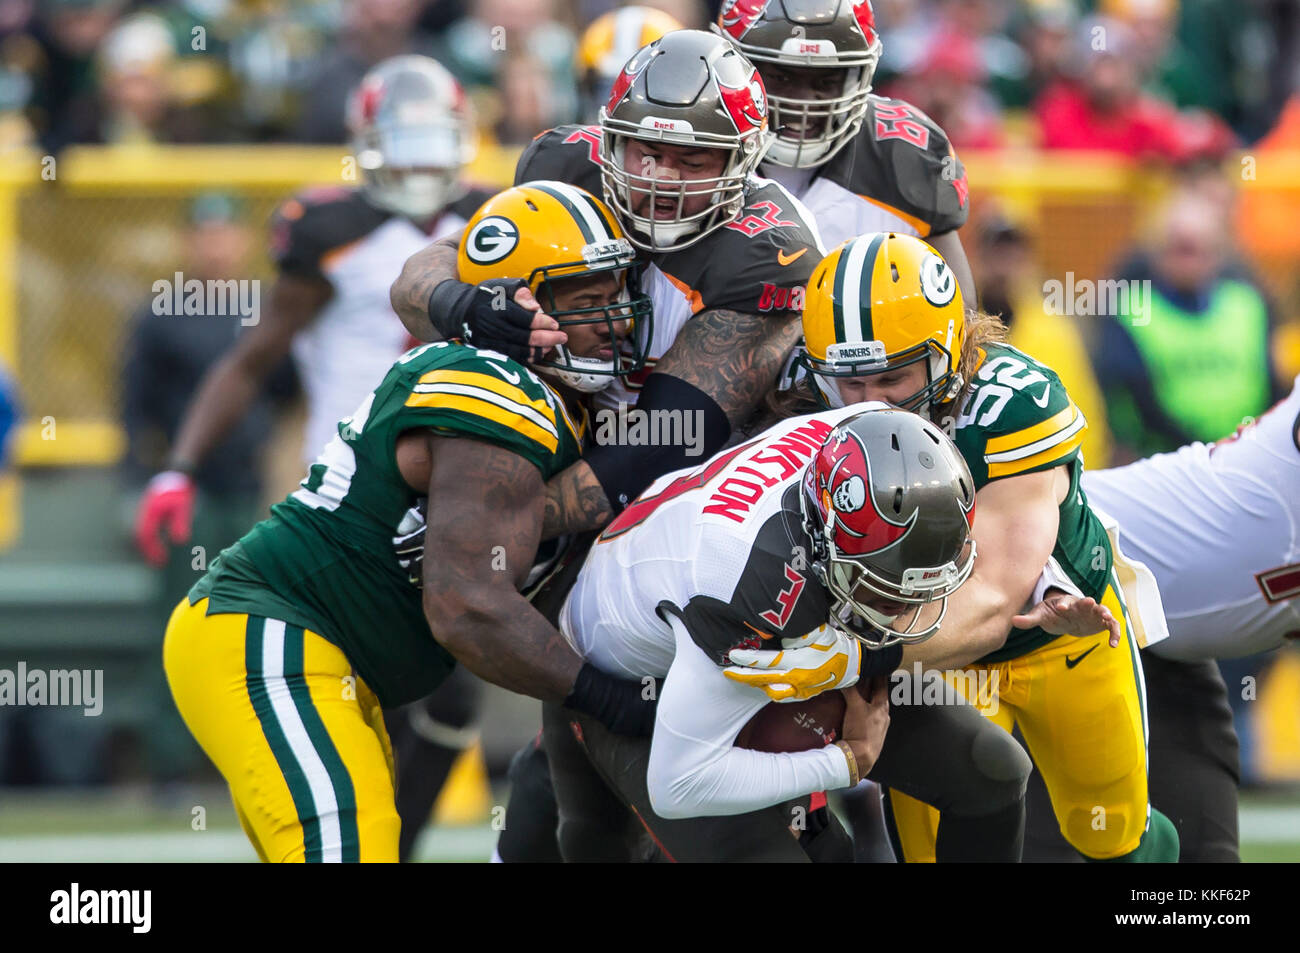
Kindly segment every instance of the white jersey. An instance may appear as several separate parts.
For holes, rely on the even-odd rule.
[[[666,817],[742,813],[849,783],[844,755],[834,747],[789,754],[769,754],[733,748],[738,732],[769,700],[761,690],[727,680],[722,673],[730,648],[759,646],[764,638],[796,638],[826,623],[830,611],[825,590],[808,575],[804,537],[797,523],[799,480],[805,468],[838,421],[881,404],[862,404],[786,420],[749,442],[724,451],[696,469],[675,471],[658,479],[600,535],[562,609],[558,626],[577,653],[605,672],[628,679],[667,678],[660,698],[647,781],[656,812]]]
[[[476,205],[482,193],[474,193],[439,216],[430,234],[403,218],[368,205],[358,190],[335,190],[293,200],[299,214],[289,223],[277,255],[283,270],[325,279],[333,287],[333,295],[310,324],[295,336],[291,350],[307,402],[307,422],[302,450],[308,465],[335,436],[339,420],[349,415],[413,341],[390,305],[389,290],[407,259],[433,241],[464,228],[469,205]]]
[[[1292,393],[1250,426],[1213,445],[1197,443],[1119,468],[1085,473],[1083,483],[1088,498],[1117,519],[1123,530],[1125,550],[1147,565],[1157,577],[1171,637],[1150,649],[1163,657],[1182,660],[1238,657],[1277,648],[1288,636],[1300,638],[1300,448],[1296,436],[1300,421],[1300,376]]]

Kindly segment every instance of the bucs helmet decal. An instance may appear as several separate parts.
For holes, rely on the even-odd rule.
[[[734,88],[719,82],[720,97],[738,133],[743,134],[766,127],[765,91],[758,70],[752,69],[747,84]]]
[[[830,463],[829,472],[822,472],[822,466],[809,469],[809,476],[817,480],[816,496],[823,520],[829,523],[833,519],[834,542],[839,551],[850,556],[863,556],[877,553],[898,543],[912,529],[917,515],[916,509],[902,522],[892,520],[880,510],[873,492],[870,459],[860,440],[851,432],[842,430],[827,440],[831,453],[818,459],[819,464]]]

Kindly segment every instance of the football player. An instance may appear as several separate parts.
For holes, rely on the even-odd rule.
[[[967,666],[1001,685],[997,707],[980,704],[985,713],[1009,732],[1017,724],[1046,782],[1061,832],[1078,853],[1092,860],[1171,861],[1178,859],[1178,835],[1168,819],[1149,805],[1146,757],[1146,713],[1139,647],[1166,635],[1154,584],[1143,566],[1122,561],[1081,486],[1083,466],[1078,451],[1085,422],[1053,371],[1002,342],[1001,322],[980,314],[967,321],[958,284],[941,256],[917,237],[878,232],[844,243],[819,264],[810,284],[803,319],[806,376],[793,388],[807,400],[834,407],[868,399],[882,400],[924,415],[949,431],[974,475],[980,514],[973,531],[981,555],[972,581],[951,599],[945,627],[926,645],[928,666],[947,670]],[[1108,609],[1119,624],[1105,649],[1103,633],[1087,648],[1040,627],[1013,629],[1014,615],[1041,587],[1044,565]],[[907,860],[930,859],[937,814],[925,805],[896,791],[890,795],[898,840]],[[763,677],[778,682],[788,676],[777,668]],[[1149,582],[1149,591],[1123,582]]]
[[[271,245],[278,271],[265,314],[207,374],[180,428],[167,471],[154,477],[140,502],[136,531],[141,550],[152,560],[163,556],[160,529],[165,526],[174,545],[187,540],[196,495],[189,475],[247,409],[264,376],[291,351],[306,393],[307,419],[303,447],[306,460],[328,442],[339,419],[346,416],[412,342],[387,302],[387,290],[401,260],[433,239],[458,232],[490,193],[468,188],[460,177],[474,150],[474,130],[462,88],[442,66],[428,57],[409,55],[388,59],[366,75],[350,99],[348,113],[354,157],[364,179],[361,188],[311,189],[282,204],[272,220]],[[472,678],[458,672],[435,697],[388,716],[402,771],[403,858],[407,855],[455,758],[472,741],[478,686]]]
[[[941,253],[956,275],[966,302],[976,301],[974,282],[957,230],[965,223],[969,210],[967,177],[943,130],[912,103],[872,95],[872,82],[882,51],[870,0],[725,0],[713,29],[733,42],[756,66],[763,79],[769,102],[769,122],[776,137],[759,168],[760,174],[779,182],[802,201],[814,218],[826,249],[867,232],[888,231],[922,237]]]
[[[634,345],[629,363],[619,345],[630,323],[649,320],[651,303],[635,287],[633,250],[607,209],[589,195],[562,183],[537,182],[509,190],[491,200],[471,219],[461,251],[462,274],[514,279],[565,321],[569,343],[528,368],[499,354],[451,342],[424,345],[404,354],[338,429],[297,490],[219,558],[174,611],[165,636],[164,664],[173,695],[187,725],[229,783],[241,822],[263,860],[397,860],[399,835],[391,755],[379,708],[405,704],[432,692],[459,661],[479,676],[517,692],[573,705],[617,728],[636,730],[647,722],[639,683],[621,684],[581,661],[519,591],[546,569],[535,564],[544,509],[544,481],[578,457],[586,425],[581,395],[632,370],[641,362]],[[402,515],[421,494],[429,499],[428,535],[441,557],[424,563],[423,598],[391,556],[390,538]]]
[[[1159,585],[1170,635],[1144,652],[1151,730],[1151,799],[1178,827],[1184,862],[1234,862],[1239,860],[1238,841],[1236,740],[1225,686],[1214,659],[1239,657],[1276,649],[1300,636],[1300,486],[1300,380],[1290,394],[1264,415],[1213,445],[1197,443],[1118,468],[1085,473],[1083,486],[1090,500],[1115,518],[1123,529],[1124,551],[1150,567]],[[1045,829],[1035,837],[1034,857],[1056,859],[1059,836]]]
[[[767,693],[730,676],[731,653],[785,637],[822,645],[828,628],[838,630],[850,649],[820,678],[822,691],[852,686],[860,676],[886,675],[898,658],[886,648],[923,642],[939,628],[946,600],[969,577],[976,560],[969,533],[976,498],[970,472],[950,440],[918,416],[869,403],[793,418],[697,467],[661,477],[601,533],[561,611],[559,628],[580,655],[613,677],[663,680],[653,739],[613,735],[584,714],[545,704],[544,736],[559,806],[560,849],[566,861],[626,861],[643,827],[668,861],[801,861],[809,856],[789,831],[808,795],[855,785],[865,775],[911,785],[908,751],[923,745],[937,764],[957,763],[998,729],[983,719],[951,719],[948,706],[899,708],[891,724],[887,690],[877,684],[869,704],[849,691],[842,740],[832,724],[819,729],[827,745],[786,754],[736,748],[737,735],[770,700]],[[1008,801],[1018,801],[1018,784],[1003,792]]]
[[[543,132],[521,157],[515,179],[544,178],[565,181],[604,197],[647,263],[642,284],[655,302],[655,336],[648,344],[648,367],[598,395],[596,406],[696,414],[702,422],[704,456],[722,447],[734,426],[748,418],[771,385],[798,336],[798,314],[803,288],[819,255],[818,238],[798,204],[781,186],[750,176],[770,143],[762,83],[752,65],[726,41],[708,32],[675,30],[639,51],[624,67],[596,126],[567,126]],[[393,305],[413,335],[423,340],[460,335],[522,358],[532,346],[551,347],[564,341],[540,307],[493,308],[493,295],[457,279],[454,243],[444,239],[409,259],[392,290]],[[658,475],[699,461],[682,445],[639,446],[597,445],[551,489],[547,534],[599,529]]]

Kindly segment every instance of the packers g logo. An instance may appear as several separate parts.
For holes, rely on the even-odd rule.
[[[468,258],[473,262],[480,265],[489,265],[503,260],[517,247],[519,239],[519,232],[515,224],[505,217],[496,215],[485,217],[475,225],[465,239],[465,251]]]
[[[947,305],[954,297],[956,290],[956,283],[954,275],[943,259],[936,254],[929,254],[922,263],[920,270],[921,289],[926,300],[937,307]]]

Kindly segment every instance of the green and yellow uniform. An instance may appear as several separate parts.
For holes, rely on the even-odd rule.
[[[241,821],[263,860],[397,860],[399,821],[394,807],[392,758],[380,711],[430,694],[456,663],[434,639],[422,611],[421,597],[392,553],[392,539],[403,516],[420,495],[403,480],[394,457],[397,440],[407,430],[427,430],[485,441],[518,453],[548,478],[579,459],[583,425],[568,414],[560,397],[529,369],[496,353],[448,342],[420,346],[404,355],[339,430],[295,492],[271,509],[271,515],[220,555],[172,614],[164,644],[164,666],[178,707],[191,731],[228,781]]]
[[[1177,860],[1177,838],[1169,821],[1148,807],[1145,696],[1138,652],[1142,641],[1124,601],[1111,540],[1080,486],[1083,464],[1080,449],[1087,423],[1052,370],[1008,345],[992,344],[984,351],[954,422],[953,439],[970,467],[978,490],[994,481],[1065,466],[1070,478],[1069,492],[1059,507],[1059,529],[1051,559],[1084,594],[1107,606],[1121,623],[1121,645],[1111,650],[1104,631],[1088,638],[1053,636],[1040,629],[1012,630],[1004,646],[969,666],[978,678],[969,682],[993,686],[994,692],[970,700],[1009,732],[1018,724],[1049,791],[1063,836],[1088,859]],[[933,860],[938,812],[895,791],[890,796],[899,837],[908,860]]]

